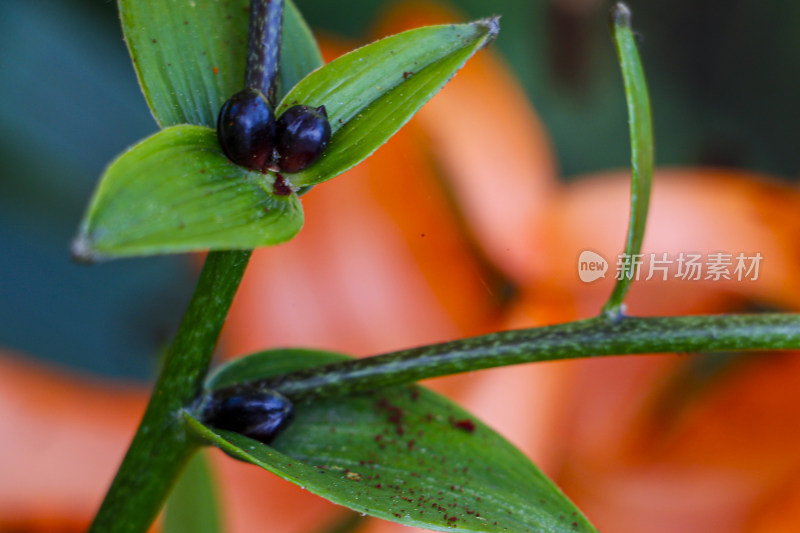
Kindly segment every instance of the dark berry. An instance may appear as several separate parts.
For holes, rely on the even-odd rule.
[[[226,391],[213,395],[203,409],[203,421],[212,427],[237,432],[268,445],[277,435],[293,418],[293,405],[286,397],[274,391],[265,389]]]
[[[297,105],[288,109],[279,117],[276,128],[277,134],[276,149],[278,157],[277,163],[280,170],[289,173],[299,172],[314,163],[322,154],[330,139],[331,130],[324,105],[317,108],[303,105]]]
[[[224,152],[231,161],[238,164],[254,170],[262,170],[270,161],[275,145],[276,124],[273,110],[262,93],[254,89],[244,89],[231,97],[222,107],[219,114],[217,124],[217,133],[220,144]]]

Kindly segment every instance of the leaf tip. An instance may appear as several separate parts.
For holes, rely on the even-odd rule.
[[[631,20],[632,16],[630,8],[624,2],[617,2],[611,9],[609,15],[609,23],[613,29],[616,28],[631,28]]]
[[[88,236],[84,232],[80,232],[73,240],[70,247],[70,252],[72,260],[77,263],[85,264],[89,264],[97,262],[102,259],[102,255],[96,252]]]
[[[477,21],[478,25],[486,29],[487,34],[484,42],[481,48],[488,47],[496,39],[500,29],[500,18],[499,14],[494,16]]]

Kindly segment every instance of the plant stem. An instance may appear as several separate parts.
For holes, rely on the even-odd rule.
[[[610,24],[616,47],[623,76],[629,119],[632,173],[630,217],[624,252],[624,262],[614,289],[603,309],[604,313],[612,317],[620,313],[622,304],[638,267],[638,255],[641,250],[648,210],[653,169],[653,139],[650,106],[648,92],[642,67],[631,26],[631,12],[625,4],[618,3],[612,8]]]
[[[250,18],[248,36],[248,51],[246,67],[246,87],[256,89],[262,92],[274,109],[277,101],[281,41],[282,33],[284,0],[251,0],[250,9]]]
[[[196,288],[173,344],[165,358],[163,368],[137,432],[90,529],[90,533],[141,533],[146,531],[157,515],[173,483],[199,443],[190,439],[178,419],[179,410],[192,402],[202,389],[204,379],[223,324],[252,252],[247,251],[212,252],[208,254]]]
[[[800,314],[757,314],[671,317],[621,317],[615,320],[605,316],[564,324],[498,333],[332,364],[241,385],[248,387],[265,387],[280,392],[294,401],[321,396],[343,395],[440,376],[521,363],[611,355],[711,351],[773,350],[800,349]]]

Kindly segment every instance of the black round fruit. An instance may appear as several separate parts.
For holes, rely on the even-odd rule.
[[[331,130],[324,105],[317,108],[303,105],[297,105],[288,109],[278,118],[276,128],[277,134],[276,149],[278,157],[277,163],[279,168],[282,172],[293,173],[298,172],[308,167],[319,158],[330,140]]]
[[[220,144],[224,152],[231,161],[238,164],[254,170],[262,170],[270,163],[275,145],[276,123],[273,110],[262,93],[256,89],[248,88],[234,94],[222,107],[219,114],[217,124],[217,133]]]
[[[241,390],[212,393],[210,400],[203,409],[202,417],[204,422],[216,428],[237,432],[266,444],[270,443],[274,438],[293,418],[293,405],[286,397],[274,391],[265,389]]]

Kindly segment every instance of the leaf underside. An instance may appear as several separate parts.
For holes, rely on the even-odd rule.
[[[250,171],[230,162],[221,151],[214,130],[200,126],[181,125],[163,129],[122,155],[109,166],[95,194],[73,245],[73,253],[78,258],[92,260],[125,256],[192,251],[206,248],[217,249],[245,249],[284,242],[296,234],[302,226],[303,214],[299,199],[293,194],[282,196],[272,193],[274,175]]]

